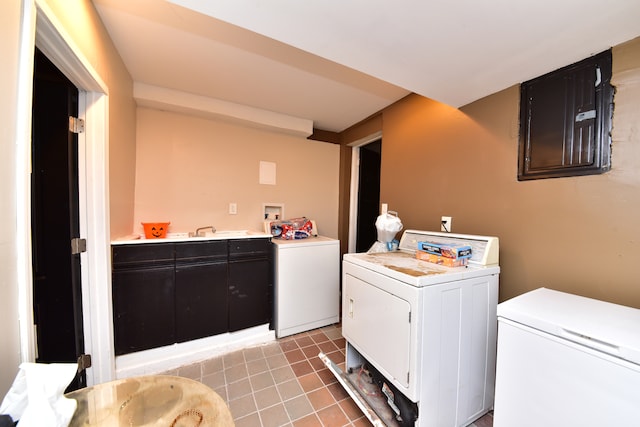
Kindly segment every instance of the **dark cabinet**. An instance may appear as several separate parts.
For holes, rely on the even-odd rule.
[[[244,240],[229,240],[229,331],[235,331],[271,322],[272,306],[272,283],[270,271],[270,245],[268,239],[246,239]]]
[[[113,302],[115,353],[119,355],[192,340],[264,324],[271,322],[273,309],[271,260],[269,239],[252,239],[222,240],[149,244],[114,245],[112,250],[113,264]]]
[[[131,246],[116,246],[113,251],[113,304],[115,347],[115,354],[120,355],[175,343],[174,263],[173,248],[158,244],[156,245],[146,245],[144,250]]]
[[[228,311],[227,290],[227,250],[226,241],[211,241],[207,242],[176,244],[175,284],[176,328],[176,342],[183,342],[227,332]]]

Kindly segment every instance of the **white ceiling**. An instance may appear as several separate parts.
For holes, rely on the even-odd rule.
[[[339,132],[412,92],[458,107],[505,88],[577,61],[640,35],[640,0],[453,0],[445,1],[423,0],[215,0],[92,0],[135,82],[151,85],[313,121],[314,128]]]

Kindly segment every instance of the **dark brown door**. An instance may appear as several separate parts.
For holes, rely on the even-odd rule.
[[[79,236],[78,191],[78,158],[77,135],[69,131],[69,116],[78,116],[78,89],[36,48],[33,93],[32,139],[32,239],[34,316],[37,329],[37,362],[75,362],[84,349],[80,269],[80,254],[71,254],[71,239]],[[76,377],[69,390],[85,386],[86,381],[84,372]]]

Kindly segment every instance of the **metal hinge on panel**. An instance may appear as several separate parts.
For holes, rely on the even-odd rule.
[[[78,134],[79,133],[83,133],[84,131],[85,126],[84,119],[77,118],[75,117],[69,116],[69,130],[70,132]]]
[[[78,357],[77,361],[78,367],[78,372],[80,372],[92,366],[91,355],[89,354],[83,354]]]
[[[409,312],[409,319],[408,320],[410,324],[411,322],[411,312]]]
[[[408,371],[407,373],[407,384],[409,384],[410,377],[410,373]]]
[[[80,238],[73,238],[71,241],[71,253],[72,255],[79,254],[85,252],[86,252],[86,239]]]

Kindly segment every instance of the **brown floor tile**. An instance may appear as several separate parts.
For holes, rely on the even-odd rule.
[[[264,389],[255,392],[254,395],[256,406],[259,411],[277,404],[281,402],[281,398],[275,386],[271,386]]]
[[[260,418],[258,413],[256,412],[238,419],[233,420],[235,423],[235,427],[253,427],[260,426]]]
[[[291,339],[288,341],[280,342],[280,346],[283,352],[285,352],[299,348],[295,340],[296,339]]]
[[[328,407],[318,411],[318,415],[321,421],[325,427],[341,427],[350,422],[340,408],[339,404],[335,404]]]
[[[299,347],[303,348],[308,346],[314,344],[313,340],[308,336],[304,335],[305,336],[302,336],[295,338],[295,340]]]
[[[343,338],[341,337],[334,340],[333,341],[334,343],[339,349],[344,350],[346,345],[346,340]]]
[[[291,399],[305,393],[297,379],[293,379],[291,380],[277,385],[277,388],[282,399],[284,401]]]
[[[247,377],[242,380],[227,384],[227,394],[229,400],[234,400],[244,396],[249,395],[252,393],[251,385]]]
[[[253,391],[255,392],[271,386],[275,385],[273,378],[270,372],[265,372],[249,377]]]
[[[184,377],[192,379],[199,381],[202,375],[201,368],[201,363],[196,363],[198,364],[193,364],[181,367],[178,370],[178,376]]]
[[[262,358],[246,362],[247,370],[249,375],[253,375],[262,372],[267,371],[269,368],[266,359]]]
[[[253,395],[250,394],[245,396],[238,399],[229,401],[228,404],[229,408],[234,419],[237,419],[245,416],[257,411],[254,400]]]
[[[291,399],[284,402],[285,407],[290,419],[294,421],[304,417],[315,412],[307,397],[304,394]]]
[[[206,375],[203,374],[202,383],[213,389],[219,388],[220,387],[225,386],[226,383],[224,373],[222,370],[217,372]]]
[[[318,346],[325,354],[339,350],[338,349],[338,348],[334,343],[333,341],[327,341],[325,342],[319,343]]]
[[[229,368],[224,370],[225,379],[227,383],[231,383],[248,377],[248,372],[246,366],[247,365],[242,364],[233,366]]]
[[[316,372],[325,385],[328,385],[338,381],[337,380],[333,374],[329,369],[326,368]]]
[[[304,360],[303,361],[292,364],[291,367],[294,372],[298,378],[299,377],[305,375],[314,371],[313,367],[312,367],[308,361]]]
[[[324,384],[318,375],[314,372],[311,373],[298,378],[299,381],[302,387],[305,392],[309,392],[317,389],[325,385]]]
[[[188,365],[174,370],[175,374],[199,380],[217,392],[228,404],[237,427],[371,427],[370,423],[359,408],[317,356],[318,352],[323,352],[340,367],[345,368],[345,341],[341,334],[341,326],[330,326],[280,339],[273,343],[243,349],[199,363]],[[475,422],[472,427],[492,427],[492,414],[488,414]]]
[[[324,332],[318,330],[308,334],[310,337],[316,344],[328,341],[329,339]]]
[[[261,347],[250,347],[252,348],[248,348],[243,351],[245,361],[248,362],[259,359],[263,359],[264,355]]]
[[[479,419],[475,421],[474,421],[473,425],[477,427],[492,427],[493,425],[493,414],[494,413],[490,412],[489,413],[485,415]]]
[[[302,352],[305,354],[306,358],[316,357],[320,351],[319,347],[317,345],[313,344],[309,346],[307,346],[302,348]]]
[[[364,416],[361,410],[353,400],[354,399],[345,399],[338,402],[338,403],[343,411],[351,421],[353,421]]]
[[[310,402],[316,411],[317,411],[335,403],[336,401],[326,388],[321,388],[308,393],[307,392],[307,396]]]
[[[222,356],[217,358],[211,359],[202,362],[202,376],[204,376],[223,371],[224,368]]]
[[[267,357],[275,355],[279,355],[283,353],[283,351],[279,343],[274,343],[265,345],[262,347],[264,356]]]
[[[314,369],[315,370],[317,371],[325,368],[324,362],[318,357],[316,356],[308,359],[309,362]]]
[[[345,356],[343,352],[339,351],[333,351],[335,352],[328,353],[326,354],[328,358],[337,364],[340,363],[345,362]]]
[[[298,362],[305,359],[306,357],[302,350],[298,348],[293,350],[285,352],[285,356],[288,362],[291,364]]]
[[[263,427],[279,427],[288,424],[290,420],[283,404],[282,403],[272,406],[263,410],[259,411],[262,424]]]
[[[350,397],[346,390],[342,387],[342,385],[337,382],[336,382],[326,386],[326,387],[332,395],[336,401],[340,401],[346,399]]]
[[[292,369],[288,365],[282,367],[271,370],[271,373],[275,383],[277,384],[285,382],[292,379],[296,378],[296,376]]]
[[[294,426],[297,427],[323,427],[321,422],[318,417],[314,414],[311,414],[307,416],[294,422]]]
[[[281,367],[286,366],[289,364],[284,354],[277,354],[279,355],[274,355],[266,358],[267,362],[267,363],[270,369],[275,369]]]
[[[362,417],[358,419],[353,421],[352,424],[355,427],[371,427],[372,424],[371,423],[366,417]]]
[[[224,366],[225,368],[229,368],[239,364],[244,364],[245,360],[244,361],[244,356],[242,351],[238,351],[223,355],[223,360]]]

